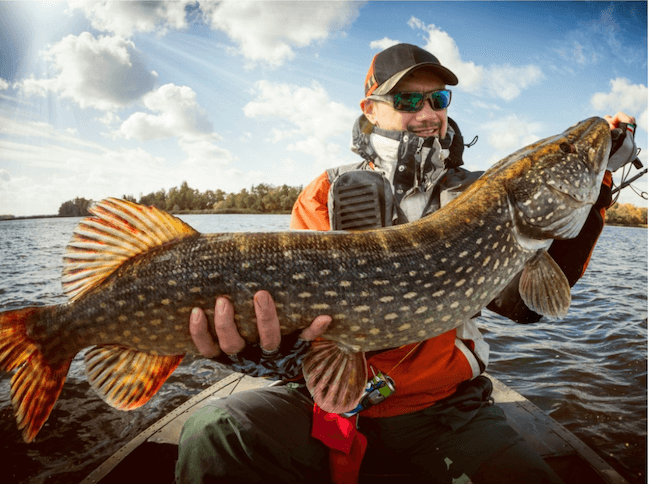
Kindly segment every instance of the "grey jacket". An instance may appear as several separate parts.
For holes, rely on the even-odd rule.
[[[462,163],[463,140],[457,125],[451,120],[445,139],[431,138],[422,138],[408,131],[390,131],[376,128],[362,114],[353,126],[352,151],[364,158],[359,162],[326,170],[332,187],[329,199],[330,226],[341,228],[337,223],[338,202],[337,191],[341,185],[375,184],[381,200],[383,221],[382,226],[393,225],[416,220],[439,209],[458,196],[463,190],[480,176],[483,172],[470,172],[460,167]]]

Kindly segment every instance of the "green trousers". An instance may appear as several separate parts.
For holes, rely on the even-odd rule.
[[[543,483],[558,484],[562,482],[545,463],[506,422],[503,412],[496,406],[487,404],[487,395],[484,388],[477,389],[470,384],[451,397],[423,410],[402,416],[378,419],[359,418],[359,429],[368,439],[368,448],[362,464],[360,482],[376,482],[376,474],[401,474],[400,481],[457,484],[473,483],[526,484]],[[180,437],[176,476],[177,484],[220,483],[329,483],[329,448],[310,436],[313,403],[302,386],[291,384],[286,386],[270,387],[234,394],[198,411],[185,424]]]

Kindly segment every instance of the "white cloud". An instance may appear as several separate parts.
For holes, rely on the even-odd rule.
[[[389,39],[388,37],[381,38],[383,39],[372,41],[370,44],[370,48],[373,49],[384,50],[392,46],[396,45],[400,43],[400,41],[396,40]]]
[[[78,36],[68,35],[41,55],[59,72],[56,77],[45,79],[26,79],[19,83],[24,93],[45,96],[49,90],[71,99],[83,108],[92,107],[102,110],[113,110],[132,103],[154,87],[157,76],[146,68],[144,60],[132,42],[119,37],[93,37],[89,32],[84,32]]]
[[[214,29],[224,31],[238,46],[239,52],[250,61],[267,63],[272,66],[278,66],[295,56],[294,49],[307,46],[313,42],[323,40],[331,34],[342,30],[355,20],[362,2],[352,1],[330,2],[297,1],[285,2],[250,0],[228,1],[212,0],[200,0],[199,5],[210,26]],[[196,0],[134,2],[99,0],[69,0],[70,11],[81,10],[94,28],[100,31],[113,33],[128,38],[136,32],[156,32],[163,36],[170,28],[183,29],[187,27],[186,7],[197,4]]]
[[[96,120],[105,125],[108,126],[118,123],[120,120],[119,116],[114,113],[115,112],[107,111],[104,115],[96,118]]]
[[[50,124],[39,122],[22,122],[18,120],[0,117],[1,134],[0,139],[0,167],[7,161],[12,168],[7,168],[0,181],[0,212],[17,215],[54,214],[63,202],[79,196],[91,199],[98,199],[108,196],[120,196],[172,185],[166,179],[167,171],[162,168],[166,160],[155,156],[140,148],[132,149],[111,149],[83,139],[77,134],[64,129],[57,129]]]
[[[199,138],[212,135],[212,123],[207,114],[197,103],[195,91],[186,86],[177,86],[173,84],[165,84],[155,91],[146,94],[143,98],[143,102],[146,107],[157,114],[151,114],[140,112],[132,114],[120,127],[116,135],[129,139],[134,138],[143,141],[173,137],[190,138]]]
[[[440,60],[441,64],[453,71],[459,79],[459,88],[469,92],[478,93],[484,91],[496,97],[509,101],[519,96],[523,90],[541,81],[544,77],[541,68],[535,65],[519,66],[513,66],[508,64],[487,66],[478,65],[473,62],[463,60],[457,45],[453,38],[446,32],[432,24],[426,25],[419,19],[412,17],[408,23],[411,28],[422,30],[426,33],[425,38],[427,42],[424,48],[432,53]]]
[[[579,43],[576,41],[574,41],[574,48],[572,52],[574,60],[580,65],[584,65],[587,63],[587,59],[584,54],[583,51],[583,46]]]
[[[589,64],[596,64],[598,61],[598,57],[595,51],[591,45],[586,45],[574,39],[570,44],[553,50],[559,55],[559,57],[568,62],[572,65],[585,66]],[[557,69],[557,66],[552,66],[556,69]]]
[[[189,168],[203,168],[213,169],[218,166],[223,167],[229,164],[235,159],[230,151],[218,146],[213,142],[207,139],[199,140],[193,140],[181,139],[178,144],[188,156],[184,163]]]
[[[513,151],[529,144],[533,143],[541,138],[537,133],[542,129],[541,123],[527,121],[519,116],[512,114],[511,115],[485,123],[482,127],[488,131],[487,138],[488,143],[494,148],[498,150]]]
[[[5,90],[9,88],[9,84],[8,81],[4,80],[5,79],[0,78],[0,90]]]
[[[0,212],[18,215],[55,214],[63,202],[78,197],[97,200],[110,196],[120,197],[125,194],[137,195],[141,192],[155,191],[162,186],[169,186],[168,181],[161,175],[163,160],[141,149],[107,151],[103,153],[67,150],[63,147],[55,146],[49,147],[49,159],[45,162],[48,150],[24,145],[25,156],[30,158],[29,163],[38,166],[46,166],[40,170],[47,170],[48,175],[44,176],[42,171],[27,170],[24,166],[5,183],[0,182]],[[34,164],[35,157],[39,157]]]
[[[286,121],[288,125],[270,130],[272,142],[295,140],[287,144],[287,149],[304,152],[315,157],[320,165],[332,166],[341,163],[341,143],[332,142],[331,139],[343,135],[348,137],[352,124],[359,113],[340,103],[330,100],[329,96],[320,84],[314,81],[310,87],[301,87],[293,85],[258,81],[255,87],[257,98],[244,106],[244,112],[247,117],[269,119],[274,120],[273,124],[277,126],[277,119]]]
[[[93,28],[102,31],[108,31],[127,38],[137,31],[144,32],[150,32],[156,30],[161,34],[165,33],[169,27],[177,29],[184,29],[187,25],[185,7],[190,4],[194,4],[195,0],[171,1],[108,1],[104,0],[98,1],[90,1],[86,0],[78,1],[68,1],[71,10],[80,9],[90,21]]]
[[[286,158],[279,163],[279,164],[275,166],[275,170],[281,173],[292,174],[297,171],[297,166],[293,159],[289,158]]]
[[[268,181],[268,174],[257,174],[228,166],[235,158],[226,150],[219,148],[207,138],[199,139],[184,138],[179,140],[179,146],[187,155],[186,159],[173,159],[167,156],[156,156],[143,148],[119,148],[107,147],[84,140],[78,135],[42,122],[25,122],[0,116],[0,166],[13,166],[6,169],[0,167],[0,213],[18,215],[55,214],[63,202],[78,197],[97,200],[110,196],[139,195],[177,186],[180,180],[187,180],[191,187],[202,190],[219,188],[229,191],[236,191],[247,185]]]
[[[202,1],[200,5],[205,15],[209,18],[212,28],[225,32],[239,47],[240,53],[247,59],[253,62],[261,62],[276,67],[295,57],[294,48],[307,46],[313,42],[325,39],[331,34],[342,30],[358,17],[359,2],[313,2],[309,1],[287,2],[277,2],[253,0],[219,1]]]
[[[492,111],[499,111],[503,108],[499,105],[491,103],[487,103],[483,101],[479,100],[473,100],[472,103],[473,106],[484,109]]]
[[[197,103],[195,91],[186,86],[177,86],[173,84],[168,84],[144,96],[143,102],[146,107],[157,114],[150,114],[142,112],[134,113],[120,126],[119,130],[113,133],[113,137],[133,138],[143,141],[178,137],[178,145],[187,155],[187,159],[183,162],[183,166],[188,169],[200,174],[210,171],[214,172],[215,168],[223,168],[236,159],[229,150],[220,147],[214,142],[219,138],[217,134],[213,132],[213,125],[204,109]]]
[[[636,119],[638,126],[645,130],[647,133],[648,129],[648,111],[647,109]]]
[[[17,119],[6,117],[0,115],[0,134],[7,140],[13,140],[25,138],[32,138],[40,140],[41,142],[56,143],[61,143],[63,146],[71,148],[75,146],[86,149],[97,150],[105,150],[102,146],[96,143],[81,138],[75,135],[66,134],[59,131],[51,124],[43,122],[23,122]],[[0,159],[10,159],[7,154],[0,151]],[[0,141],[4,141],[1,137]],[[9,141],[4,142],[9,143]],[[33,143],[37,147],[35,143]]]
[[[302,87],[286,84],[258,81],[254,89],[257,94],[257,99],[248,103],[244,108],[244,112],[247,117],[258,118],[278,118],[289,121],[295,128],[279,136],[278,140],[298,134],[323,140],[342,132],[348,133],[353,122],[358,113],[342,104],[329,99],[329,95],[319,83],[313,82],[311,87]]]
[[[610,93],[597,92],[591,98],[591,104],[593,108],[600,111],[604,114],[614,115],[617,111],[623,111],[630,115],[635,116],[638,126],[648,132],[648,87],[641,84],[632,84],[627,78],[617,78],[610,81]]]

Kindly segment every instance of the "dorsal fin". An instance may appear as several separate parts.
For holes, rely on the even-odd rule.
[[[197,233],[194,229],[176,217],[155,207],[148,207],[124,200],[109,198],[94,205],[89,210],[94,216],[83,219],[75,229],[71,240],[67,247],[64,257],[64,267],[62,280],[63,290],[71,299],[75,299],[104,280],[127,260],[138,254],[176,239],[192,236]]]

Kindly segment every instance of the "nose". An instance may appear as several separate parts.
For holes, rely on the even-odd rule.
[[[434,119],[438,119],[440,113],[444,113],[446,110],[436,111],[433,109],[432,100],[430,99],[426,99],[423,107],[417,114],[416,119],[420,121],[423,120]]]

